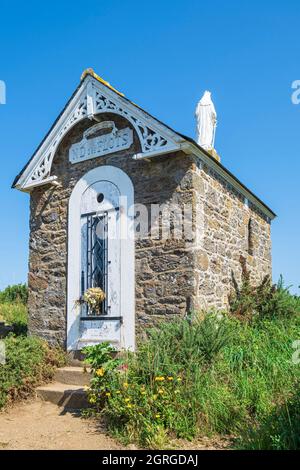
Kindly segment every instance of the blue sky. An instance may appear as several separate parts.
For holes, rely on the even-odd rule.
[[[279,215],[273,226],[273,271],[275,280],[283,273],[287,284],[299,285],[300,241],[299,199],[300,187],[300,105],[292,105],[292,81],[300,79],[299,1],[244,1],[154,0],[150,2],[131,0],[88,1],[14,2],[3,0],[0,7],[0,79],[5,81],[7,88],[7,105],[0,105],[0,146],[1,168],[0,203],[1,209],[0,254],[0,289],[8,284],[25,281],[27,273],[29,196],[10,189],[12,180],[29,158],[77,85],[82,71],[91,66],[96,72],[148,111],[175,129],[187,135],[195,136],[194,108],[205,89],[211,89],[218,115],[216,146],[223,163]]]

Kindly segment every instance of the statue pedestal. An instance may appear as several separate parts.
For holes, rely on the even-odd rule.
[[[221,161],[221,159],[216,150],[214,149],[210,149],[206,151],[215,159],[219,162]]]

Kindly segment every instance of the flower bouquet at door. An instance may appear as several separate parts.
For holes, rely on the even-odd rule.
[[[85,304],[89,307],[91,311],[97,314],[101,313],[102,304],[105,299],[106,296],[103,290],[99,287],[93,287],[95,288],[90,288],[86,290],[82,297],[79,301],[79,304]]]

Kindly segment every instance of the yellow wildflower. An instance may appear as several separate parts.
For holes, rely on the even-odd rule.
[[[94,396],[89,397],[89,401],[91,404],[95,404],[96,402],[96,396],[92,395]]]
[[[127,408],[132,408],[132,405],[131,404],[127,404]]]
[[[171,376],[168,376],[168,380],[171,381],[175,379]]]
[[[155,416],[156,418],[160,418],[160,414],[156,414]]]
[[[108,397],[112,396],[111,395],[111,393],[110,392],[106,392],[105,396],[106,395]]]
[[[116,392],[116,394],[120,394],[121,393],[118,389]]]
[[[130,385],[126,382],[123,383],[124,388],[126,388]]]
[[[103,377],[105,372],[104,368],[100,367],[102,368],[100,368],[96,371],[96,375],[99,377]]]
[[[128,402],[130,401],[130,398],[124,398],[126,399],[123,401]]]
[[[158,396],[156,393],[154,396],[153,394],[153,400],[156,400]]]
[[[159,389],[158,392],[160,394],[164,394],[164,390],[163,389]]]
[[[155,377],[155,381],[163,381],[166,379],[162,376],[157,376],[159,377]]]

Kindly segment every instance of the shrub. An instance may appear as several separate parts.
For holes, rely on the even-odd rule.
[[[14,333],[18,335],[27,333],[27,323],[28,321],[27,308],[24,304],[15,302],[11,303],[5,302],[7,303],[0,303],[0,320],[4,321],[9,324],[13,326],[14,330]]]
[[[293,315],[300,313],[300,298],[296,296],[291,295],[288,288],[285,289],[282,276],[277,284],[272,284],[269,276],[266,276],[260,284],[255,286],[250,283],[250,272],[247,268],[245,258],[241,256],[240,261],[242,269],[242,279],[240,287],[238,284],[233,273],[232,276],[233,290],[229,297],[229,312],[240,319],[251,320],[256,317],[263,318],[267,316],[272,317],[281,317]]]
[[[252,423],[258,422],[273,409],[275,401],[291,391],[299,378],[299,368],[293,364],[291,358],[293,353],[292,342],[299,335],[300,317],[277,319],[266,319],[248,324],[225,316],[220,319],[211,313],[207,318],[197,319],[190,323],[186,320],[161,324],[158,329],[150,331],[148,340],[141,344],[136,354],[127,354],[120,363],[107,370],[104,362],[98,376],[94,378],[91,384],[92,403],[106,416],[111,431],[125,442],[137,441],[142,445],[153,447],[160,447],[163,441],[173,436],[191,439],[196,436],[214,433],[227,434],[240,433],[242,428]],[[208,335],[208,345],[203,340],[206,331]],[[97,361],[97,367],[101,365],[101,361]]]
[[[277,450],[300,450],[300,398],[299,387],[290,399],[286,400],[269,415],[265,418],[261,424],[255,428],[244,433],[242,438],[239,443],[239,447],[249,450],[264,450],[268,449]]]
[[[91,367],[92,372],[97,372],[95,371],[106,363],[107,368],[109,364],[113,365],[115,364],[119,364],[119,360],[112,359],[112,355],[117,351],[113,346],[111,346],[109,342],[104,342],[94,346],[85,347],[82,351],[85,357],[85,360]]]
[[[111,346],[107,341],[97,345],[84,348],[82,352],[85,354],[85,362],[90,365],[93,376],[91,380],[91,386],[88,392],[88,396],[90,404],[96,405],[98,409],[102,407],[107,397],[106,394],[111,382],[114,378],[113,375],[115,370],[122,362],[120,359],[112,357],[116,352],[115,348]]]
[[[6,352],[6,362],[2,366],[0,363],[0,409],[5,405],[16,399],[25,398],[31,395],[36,386],[52,379],[56,367],[64,365],[65,361],[65,356],[63,352],[58,349],[53,349],[48,346],[47,343],[37,338],[10,335],[4,341]]]
[[[209,312],[211,313],[196,315],[189,319],[166,322],[161,323],[160,327],[148,330],[148,336],[149,340],[139,345],[138,358],[142,364],[141,374],[146,372],[149,376],[172,373],[176,375],[183,368],[189,368],[193,367],[198,369],[200,364],[210,363],[213,359],[229,341],[232,333],[227,318],[220,314]]]
[[[19,285],[8,286],[7,288],[0,292],[0,303],[9,302],[15,302],[25,304],[23,305],[27,304],[28,296],[28,289],[26,285],[24,284],[17,284]]]

